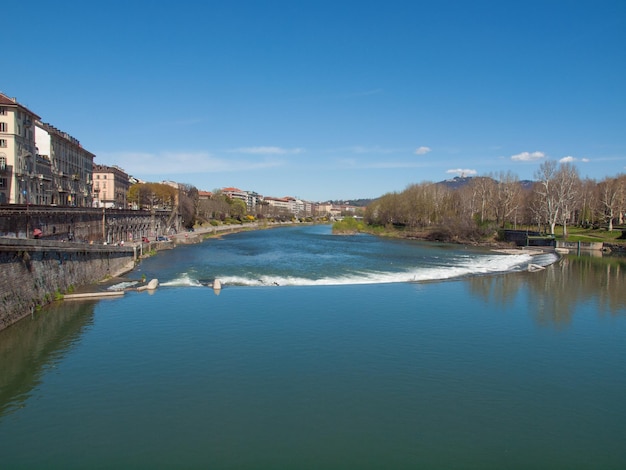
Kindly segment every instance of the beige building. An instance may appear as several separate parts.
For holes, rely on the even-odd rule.
[[[0,204],[28,204],[91,207],[92,166],[95,155],[83,148],[78,140],[51,125],[40,121],[40,117],[12,98],[0,93]]]
[[[35,203],[40,186],[40,181],[36,172],[36,162],[37,151],[36,147],[34,125],[39,116],[17,102],[17,100],[0,93],[0,204],[22,204]]]
[[[93,174],[93,204],[95,207],[118,208],[127,208],[127,196],[130,185],[130,176],[120,168],[116,166],[94,165]]]
[[[95,155],[83,148],[79,141],[73,137],[49,124],[36,121],[35,126],[35,137],[39,155],[42,165],[37,171],[40,187],[44,190],[38,197],[39,204],[52,204],[62,206],[92,207],[92,182],[93,162]],[[48,164],[49,170],[44,166]]]
[[[275,215],[294,215],[294,209],[293,198],[286,197],[282,198],[270,197],[265,197],[264,202],[269,206],[270,210],[270,214]]]

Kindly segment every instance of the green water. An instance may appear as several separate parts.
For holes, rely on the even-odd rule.
[[[626,294],[623,261],[572,257],[549,266],[545,271],[471,276],[445,281],[267,287],[236,284],[225,287],[218,296],[209,288],[180,285],[181,273],[203,271],[180,258],[198,259],[205,249],[215,259],[225,247],[218,242],[184,251],[181,247],[140,267],[145,273],[164,263],[172,285],[159,288],[154,294],[132,292],[111,301],[58,303],[0,333],[0,442],[3,468],[564,468],[626,468]],[[253,234],[229,242],[236,245],[258,240]]]

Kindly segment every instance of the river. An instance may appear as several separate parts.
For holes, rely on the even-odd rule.
[[[143,276],[161,281],[155,292],[130,292],[114,299],[57,302],[0,333],[0,434],[3,468],[295,468],[508,468],[623,468],[626,464],[626,318],[625,259],[523,253],[508,255],[478,248],[379,238],[367,235],[332,236],[329,226],[296,226],[237,233],[166,251],[144,261],[124,280],[128,286]],[[547,266],[543,271],[527,272],[528,263]],[[219,292],[208,287],[216,278],[224,284]]]

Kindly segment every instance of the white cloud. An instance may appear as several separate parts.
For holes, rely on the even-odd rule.
[[[456,174],[463,177],[466,176],[472,176],[477,174],[477,171],[472,169],[450,169],[445,172],[448,174]]]
[[[289,149],[280,147],[272,146],[260,146],[258,147],[247,147],[239,148],[231,150],[231,152],[238,153],[250,154],[271,155],[278,155],[297,154],[301,153],[305,150],[301,148],[295,148]]]
[[[572,156],[567,156],[562,158],[558,161],[561,163],[569,163],[573,162],[578,161],[586,163],[590,161],[589,160],[588,158],[576,158]]]
[[[417,148],[414,153],[417,155],[424,155],[430,152],[431,150],[431,148],[426,146],[421,146]]]
[[[536,152],[524,152],[511,156],[511,160],[516,161],[535,161],[545,157],[545,153],[538,151],[534,151]]]
[[[117,165],[130,175],[141,177],[152,175],[173,174],[203,173],[212,172],[248,171],[282,166],[283,162],[279,160],[267,159],[250,161],[230,158],[226,159],[215,156],[208,152],[170,152],[152,153],[130,152],[121,152],[106,154],[99,153],[98,161],[108,165]]]

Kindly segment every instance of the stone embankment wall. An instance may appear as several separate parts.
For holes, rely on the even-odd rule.
[[[157,236],[170,235],[181,231],[182,218],[175,212],[164,210],[129,210],[39,206],[26,206],[9,205],[0,207],[0,237],[10,237],[24,239],[33,239],[36,231],[40,240],[53,241],[73,241],[116,244],[122,241],[126,243],[140,240],[144,237],[155,240]]]
[[[47,241],[0,238],[0,330],[28,315],[36,308],[54,299],[56,295],[81,286],[96,283],[110,276],[113,277],[133,269],[137,256],[135,247],[123,247]]]

